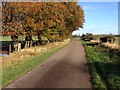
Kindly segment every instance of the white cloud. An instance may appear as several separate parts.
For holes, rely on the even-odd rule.
[[[81,7],[85,10],[91,9],[95,9],[95,7],[91,5],[87,5],[89,6],[83,6]]]
[[[101,6],[89,5],[84,5],[86,6],[82,6],[83,10],[87,11],[88,10],[92,10],[101,9],[108,8],[105,6]]]

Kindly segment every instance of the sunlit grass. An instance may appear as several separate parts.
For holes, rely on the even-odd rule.
[[[23,49],[23,51],[12,53],[14,54],[10,54],[12,55],[8,57],[3,59],[3,72],[2,83],[3,87],[4,87],[13,81],[18,78],[22,75],[31,70],[43,62],[48,58],[53,55],[62,48],[63,48],[68,42],[69,41],[65,42],[54,43],[40,47],[36,47],[29,49],[31,48]],[[37,49],[33,51],[32,51],[33,49]]]

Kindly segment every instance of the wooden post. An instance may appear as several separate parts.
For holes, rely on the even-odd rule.
[[[9,45],[9,55],[11,52],[11,45]]]
[[[25,48],[29,47],[29,41],[26,41],[25,46]]]
[[[29,47],[32,47],[32,41],[30,41],[30,43]]]
[[[19,50],[18,49],[18,43],[16,43],[15,46],[15,51]]]
[[[14,45],[15,51],[17,51],[17,44],[15,42]]]
[[[22,50],[21,49],[21,43],[18,43],[18,51]]]

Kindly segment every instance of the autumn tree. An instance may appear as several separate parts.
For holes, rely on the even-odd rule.
[[[84,12],[80,6],[76,4],[78,3],[76,2],[6,2],[8,3],[3,3],[2,7],[3,7],[2,11],[3,13],[3,31],[15,32],[10,34],[10,35],[14,35],[13,34],[20,36],[18,35],[32,36],[37,35],[39,40],[41,41],[41,36],[45,36],[46,37],[50,40],[63,40],[69,37],[73,31],[78,29],[79,27],[83,28],[84,18]]]

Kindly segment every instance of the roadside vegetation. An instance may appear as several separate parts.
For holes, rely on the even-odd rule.
[[[87,42],[83,42],[86,52],[87,60],[88,60],[89,70],[91,76],[91,80],[93,87],[93,89],[102,89],[104,88],[106,90],[111,90],[116,89],[116,90],[120,89],[120,51],[116,49],[111,49],[107,47],[102,46],[104,45],[99,45],[94,47],[90,46],[87,45]]]
[[[4,87],[9,84],[13,81],[20,77],[21,76],[34,68],[46,60],[48,60],[46,59],[53,55],[58,51],[64,47],[69,41],[70,40],[67,40],[63,42],[49,43],[51,44],[47,45],[39,47],[35,47],[23,49],[21,51],[12,53],[8,56],[10,57],[3,57],[2,60],[2,67],[3,65],[2,72],[2,86]]]

